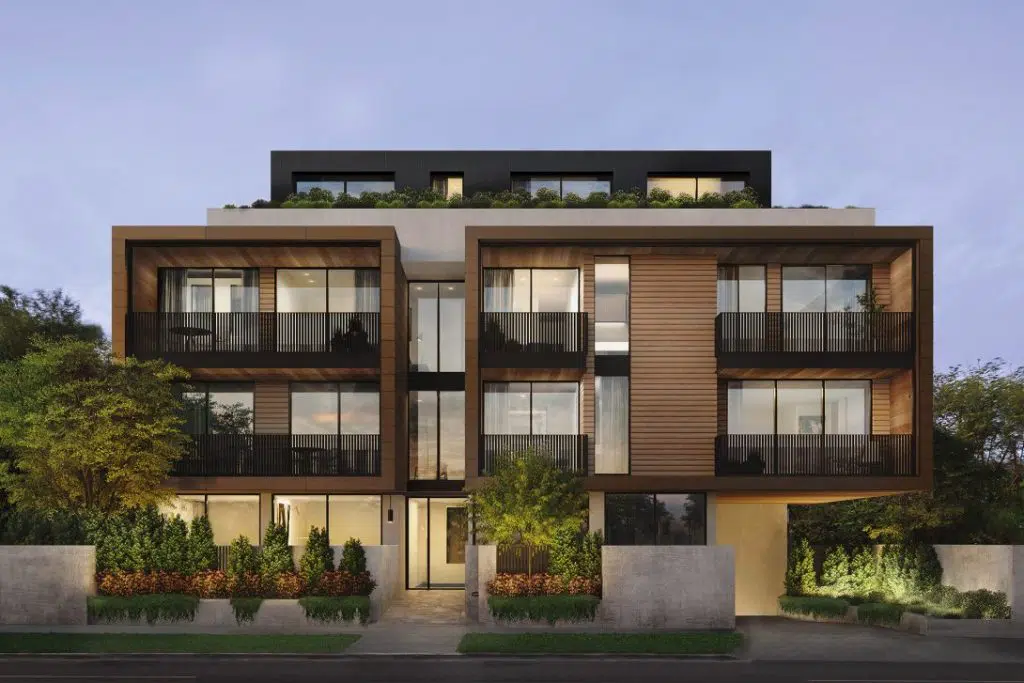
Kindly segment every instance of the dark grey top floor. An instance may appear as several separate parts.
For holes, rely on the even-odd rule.
[[[425,189],[444,177],[461,177],[463,195],[469,196],[480,191],[492,192],[511,189],[515,180],[535,176],[559,176],[598,179],[612,192],[647,187],[649,177],[706,177],[741,182],[755,190],[762,205],[771,206],[771,151],[682,151],[660,150],[656,151],[271,151],[271,199],[284,200],[301,182],[350,178],[392,182],[396,189],[410,188]]]

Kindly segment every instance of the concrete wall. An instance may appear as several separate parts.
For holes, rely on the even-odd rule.
[[[87,623],[86,597],[94,593],[95,559],[95,548],[91,546],[0,546],[0,625],[83,625]]]
[[[604,546],[602,550],[602,575],[603,597],[600,609],[601,621],[619,628],[636,629],[731,629],[735,627],[735,560],[732,548],[723,546]]]
[[[934,545],[935,550],[943,570],[942,583],[963,591],[985,589],[1005,592],[1009,598],[1013,591],[1014,559],[1014,546],[1004,545]]]
[[[777,615],[778,611],[777,597],[783,593],[787,556],[787,505],[772,503],[724,503],[718,500],[713,504],[709,499],[709,513],[713,506],[715,513],[714,534],[708,529],[708,542],[720,546],[731,546],[735,553],[735,614],[741,616]]]
[[[465,578],[466,585],[465,594],[465,610],[467,618],[470,622],[475,622],[479,620],[479,595],[480,589],[478,565],[479,546],[467,544],[466,549],[466,563],[465,567],[466,571]]]
[[[477,619],[481,623],[493,623],[494,620],[490,613],[487,602],[488,594],[486,587],[487,583],[494,579],[497,573],[497,547],[492,545],[473,546],[475,558],[475,570],[476,582],[475,587],[469,583],[470,577],[468,565],[470,547],[467,547],[467,597],[475,594]],[[467,605],[467,616],[473,612]]]
[[[206,222],[211,226],[277,227],[282,226],[394,226],[402,246],[401,260],[410,279],[462,278],[465,273],[465,226],[540,226],[555,225],[578,226],[582,229],[594,226],[715,226],[763,225],[768,226],[824,226],[841,225],[870,226],[875,224],[875,209],[529,209],[272,209],[208,209]]]
[[[365,546],[367,567],[377,585],[370,597],[371,601],[371,618],[376,621],[387,609],[403,584],[404,577],[400,571],[401,567],[400,548],[396,545]],[[336,550],[336,555],[340,560],[340,551]]]
[[[1012,591],[1008,596],[1011,607],[1011,620],[1015,622],[1024,623],[1024,545],[1018,545],[1013,547]]]

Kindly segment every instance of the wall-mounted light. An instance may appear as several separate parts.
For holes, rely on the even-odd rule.
[[[387,511],[387,519],[386,517],[388,523],[393,523],[394,519],[394,511],[392,507],[392,495],[388,495],[389,503]]]

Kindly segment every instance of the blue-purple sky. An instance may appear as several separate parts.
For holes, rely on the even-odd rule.
[[[563,0],[522,4],[484,0],[457,2],[251,1],[0,0],[0,282],[24,289],[62,287],[81,300],[89,317],[109,327],[110,226],[116,224],[201,224],[207,208],[268,195],[270,149],[550,148],[555,149],[772,149],[775,203],[876,206],[879,224],[934,224],[936,244],[936,367],[999,356],[1024,363],[1024,199],[1024,98],[1022,94],[1024,3],[1018,0],[740,1],[731,2]]]

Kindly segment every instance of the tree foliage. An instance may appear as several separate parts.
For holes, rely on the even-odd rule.
[[[327,529],[313,526],[310,530],[305,548],[300,560],[300,572],[309,586],[315,586],[326,572],[334,571],[334,553],[329,543]]]
[[[262,548],[260,556],[260,568],[259,573],[266,577],[272,577],[282,573],[294,572],[295,568],[293,555],[288,542],[288,530],[286,526],[277,524],[271,519],[268,524],[264,535]]]
[[[0,484],[14,505],[47,510],[88,510],[110,513],[161,501],[170,494],[163,486],[172,463],[181,456],[185,443],[175,383],[188,377],[185,371],[162,362],[114,361],[107,348],[87,341],[39,341],[27,355],[15,361],[0,364],[0,447],[13,452],[13,458],[0,464]]]
[[[586,517],[587,501],[580,477],[557,469],[545,454],[529,450],[498,458],[493,476],[487,479],[470,497],[470,505],[477,533],[491,543],[501,545],[520,543],[530,548],[551,545],[559,526],[574,523],[579,528]]]
[[[39,290],[26,294],[8,286],[0,286],[0,362],[19,359],[29,352],[34,339],[40,338],[53,341],[70,338],[93,343],[103,342],[104,337],[101,326],[84,322],[80,305],[61,290]]]
[[[202,571],[218,569],[218,562],[217,551],[214,541],[212,527],[207,516],[203,515],[193,519],[190,525],[187,553],[188,557],[188,573],[197,573]]]

